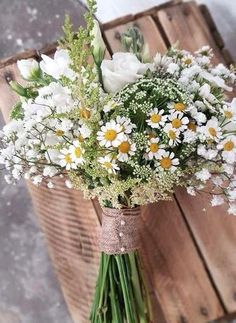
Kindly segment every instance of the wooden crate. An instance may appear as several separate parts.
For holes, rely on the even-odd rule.
[[[172,202],[163,202],[142,208],[143,227],[142,238],[142,252],[155,312],[155,323],[202,323],[212,321],[227,314],[231,317],[236,308],[236,219],[226,214],[225,207],[210,208],[208,197],[203,195],[195,197],[188,196],[184,190],[178,189]],[[72,317],[75,323],[87,323],[96,279],[99,257],[97,242],[100,231],[101,210],[97,202],[84,200],[80,191],[65,189],[63,179],[58,179],[56,189],[48,190],[46,186],[38,187],[28,184],[39,220],[46,237],[50,254]],[[218,32],[209,12],[205,6],[199,6],[194,2],[173,1],[137,15],[131,15],[103,25],[103,34],[110,54],[121,49],[120,42],[120,34],[130,25],[138,25],[150,46],[151,54],[155,55],[156,51],[164,52],[169,45],[178,42],[181,47],[193,51],[204,45],[208,44],[213,48],[216,55],[215,61],[230,64],[232,60]],[[55,50],[55,44],[38,51],[29,51],[0,62],[0,106],[7,121],[10,108],[17,98],[10,90],[8,83],[12,79],[22,82],[15,63],[18,59],[32,57],[39,59],[39,53],[52,54]]]

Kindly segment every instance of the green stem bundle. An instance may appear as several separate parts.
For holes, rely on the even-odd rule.
[[[91,323],[149,323],[151,320],[151,312],[149,296],[145,284],[141,269],[139,256],[137,250],[126,254],[116,255],[101,254],[100,266],[94,301],[92,308],[90,319]]]

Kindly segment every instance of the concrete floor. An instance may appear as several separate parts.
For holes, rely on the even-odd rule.
[[[48,256],[43,236],[38,227],[37,219],[34,214],[29,196],[23,182],[14,187],[6,185],[0,174],[0,283],[0,323],[72,323],[70,318]],[[28,48],[39,48],[43,45],[55,41],[61,34],[61,28],[65,13],[69,13],[75,25],[83,23],[82,15],[85,9],[75,0],[0,0],[0,58],[7,57]],[[223,5],[221,0],[200,0],[208,5],[226,42],[226,46],[231,49],[235,58],[236,48],[235,34],[236,26],[236,0],[225,0]],[[98,0],[99,9],[98,16],[102,21],[107,21],[115,11],[119,15],[126,13],[131,8],[128,3],[147,1],[157,4],[164,0]],[[111,1],[114,8],[110,9],[108,14],[106,3]],[[0,127],[4,124],[0,116]],[[122,3],[127,5],[121,9]]]

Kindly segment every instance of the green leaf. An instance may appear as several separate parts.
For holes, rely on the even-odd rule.
[[[22,104],[23,103],[19,102],[14,106],[13,107],[10,113],[10,117],[12,120],[16,120],[23,119],[24,115],[23,108],[22,109]]]

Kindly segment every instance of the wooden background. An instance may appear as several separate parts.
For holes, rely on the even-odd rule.
[[[174,323],[205,323],[236,311],[236,219],[226,214],[224,207],[210,208],[207,195],[200,195],[194,198],[187,195],[184,190],[177,190],[172,202],[159,203],[143,208],[142,252],[149,283],[150,293],[153,299],[156,318],[155,323],[167,322]],[[41,187],[29,187],[40,222],[48,243],[50,253],[67,303],[75,323],[88,322],[88,315],[95,283],[99,256],[97,242],[100,230],[101,211],[96,201],[85,201],[79,191],[65,189],[63,180],[59,179],[55,189],[49,191],[45,185]],[[193,51],[208,43],[214,49],[216,56],[215,62],[220,61],[230,64],[232,60],[206,8],[197,6],[195,2],[181,3],[177,2],[167,4],[135,16],[131,15],[103,25],[103,33],[110,55],[120,49],[119,35],[130,24],[138,25],[150,47],[153,56],[157,51],[164,52],[169,45],[179,40],[180,47]],[[20,57],[32,57],[39,58],[39,52],[31,51],[1,62],[0,79],[0,105],[7,120],[10,106],[18,99],[11,93],[8,83],[11,79],[21,80],[14,62]],[[55,44],[40,51],[51,55],[55,49]]]

